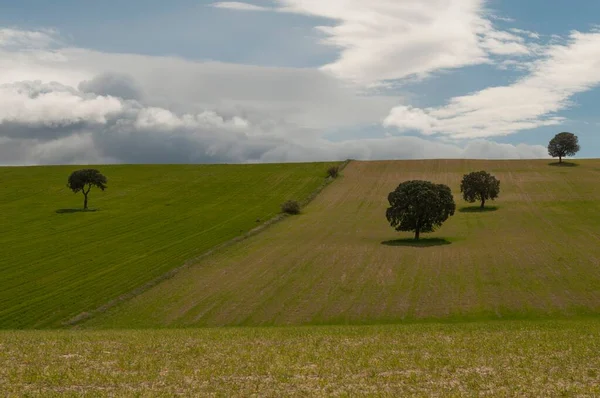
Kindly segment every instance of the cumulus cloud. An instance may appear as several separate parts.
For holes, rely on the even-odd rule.
[[[510,85],[487,88],[469,95],[452,98],[444,107],[420,109],[406,106],[396,106],[385,120],[385,126],[394,126],[402,130],[417,130],[425,134],[443,134],[455,138],[479,138],[510,134],[519,131],[545,126],[559,125],[565,120],[557,113],[573,105],[571,99],[574,95],[588,90],[600,84],[600,32],[596,31],[585,33],[573,31],[566,44],[551,45],[544,49],[543,57],[534,62],[528,67],[529,74]]]
[[[209,109],[218,110],[224,113],[237,112],[251,113],[262,118],[268,117],[320,128],[347,126],[380,121],[401,98],[363,94],[360,88],[339,80],[317,69],[272,67],[264,67],[216,62],[195,62],[173,57],[167,57],[106,53],[76,48],[60,48],[49,53],[45,51],[0,52],[0,84],[34,80],[46,82],[56,81],[68,86],[79,87],[82,91],[134,99],[142,97],[145,102],[167,108],[187,112]]]
[[[109,97],[80,95],[76,90],[57,83],[44,84],[39,81],[0,85],[0,125],[2,129],[1,133],[4,137],[41,138],[46,134],[52,137],[62,134],[69,134],[73,129],[86,125],[106,124],[109,115],[122,111],[122,104],[117,98]]]
[[[355,139],[332,142],[323,138],[327,131],[380,123],[394,106],[404,99],[365,93],[360,87],[319,70],[287,68],[273,68],[210,62],[192,62],[177,58],[105,53],[61,46],[49,48],[44,40],[30,42],[27,48],[0,48],[0,164],[115,163],[217,163],[300,161],[315,160],[459,157],[521,158],[547,156],[539,147],[502,145],[483,140],[479,146],[447,143],[415,137],[385,137],[374,139]],[[425,111],[413,119],[413,128],[426,128],[436,122]]]
[[[214,163],[265,162],[356,159],[417,158],[443,157],[448,158],[470,157],[507,158],[538,157],[546,155],[544,147],[501,145],[482,141],[485,151],[479,151],[471,145],[463,147],[452,144],[430,141],[415,137],[392,137],[332,142],[319,138],[304,140],[304,129],[296,126],[294,131],[298,136],[277,133],[273,126],[255,125],[239,116],[226,117],[213,111],[204,111],[200,113],[177,113],[163,108],[144,105],[138,101],[87,93],[57,83],[22,82],[9,86],[5,85],[0,92],[1,99],[7,92],[21,108],[0,118],[0,164],[92,163]],[[67,113],[67,105],[72,105]]]
[[[252,127],[247,121],[237,116],[226,118],[213,111],[205,111],[195,114],[178,114],[163,108],[148,106],[136,101],[110,96],[86,93],[57,83],[45,84],[38,81],[4,85],[0,89],[0,135],[9,139],[34,140],[35,144],[32,154],[43,160],[48,160],[55,156],[57,160],[66,161],[88,157],[92,160],[112,158],[120,161],[174,163],[235,161],[242,162],[252,158],[255,152],[253,139],[244,133]]]

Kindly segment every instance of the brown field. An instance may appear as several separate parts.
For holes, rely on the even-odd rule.
[[[350,162],[340,179],[323,191],[301,214],[273,226],[261,234],[218,252],[132,300],[86,323],[85,327],[165,327],[243,325],[291,325],[333,323],[375,323],[425,319],[459,320],[493,318],[523,318],[593,314],[600,310],[600,160],[580,160],[577,167],[555,167],[544,161],[504,161],[429,160],[421,161]],[[396,233],[384,219],[388,193],[401,182],[410,179],[424,179],[447,184],[452,188],[459,211],[436,232],[425,237],[437,238],[416,246],[400,238],[411,238],[411,233]],[[501,197],[488,206],[498,206],[496,211],[472,212],[459,196],[459,185],[462,174],[483,169],[501,179]]]

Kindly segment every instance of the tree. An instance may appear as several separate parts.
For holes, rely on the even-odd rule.
[[[561,132],[554,137],[549,143],[548,148],[548,152],[550,156],[555,157],[559,157],[559,163],[562,163],[562,157],[575,155],[580,149],[578,142],[578,137],[571,133],[567,132]]]
[[[390,206],[386,212],[386,218],[397,231],[415,231],[415,240],[419,240],[421,232],[432,232],[451,216],[455,213],[455,205],[452,193],[448,186],[441,184],[435,184],[428,181],[413,180],[401,183],[395,190],[388,195],[388,199]]]
[[[75,193],[82,191],[84,198],[84,209],[88,209],[88,195],[92,187],[96,187],[104,191],[107,187],[107,178],[95,169],[83,169],[72,172],[68,180],[67,187],[71,189]]]
[[[464,175],[460,187],[465,201],[472,203],[476,201],[481,201],[481,208],[484,208],[486,200],[493,200],[498,197],[500,189],[500,181],[490,174],[485,171],[480,171],[476,172],[472,172]]]

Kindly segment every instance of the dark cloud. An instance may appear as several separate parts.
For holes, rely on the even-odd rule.
[[[544,147],[502,145],[482,140],[471,144],[464,149],[454,144],[432,141],[416,137],[386,137],[378,139],[361,139],[333,142],[321,138],[319,129],[301,126],[275,114],[262,114],[255,109],[238,104],[223,112],[204,110],[196,112],[180,112],[138,101],[110,95],[106,90],[103,94],[91,93],[89,87],[79,90],[56,83],[22,82],[0,87],[0,101],[10,105],[0,109],[0,164],[121,163],[229,163],[339,160],[348,158],[367,159],[458,157],[476,157],[507,158],[546,156]],[[103,78],[90,81],[102,82],[107,80]]]
[[[75,122],[67,120],[62,121],[53,121],[41,124],[37,123],[18,122],[12,121],[7,121],[0,123],[0,136],[8,138],[23,139],[37,139],[43,141],[48,141],[73,134],[82,130],[90,124],[86,121],[79,121]]]
[[[111,73],[107,72],[99,75],[90,80],[84,81],[79,84],[78,88],[81,92],[94,94],[104,96],[112,96],[121,98],[127,100],[142,100],[142,92],[141,88],[131,76],[124,74]]]

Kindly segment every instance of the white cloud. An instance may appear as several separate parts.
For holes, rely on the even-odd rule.
[[[329,142],[323,141],[312,147],[302,147],[286,145],[276,147],[262,156],[261,161],[288,161],[334,159],[380,160],[391,159],[433,159],[437,158],[450,159],[466,158],[473,159],[519,159],[548,158],[547,150],[544,146],[519,144],[520,145],[502,144],[485,140],[477,140],[463,146],[455,144],[428,140],[417,137],[402,136],[373,139],[351,140],[340,142]]]
[[[410,106],[400,105],[401,106],[394,107],[388,117],[384,122],[385,127],[394,126],[400,127],[391,121],[402,121],[402,128],[406,130],[416,130],[421,132],[426,135],[433,134],[438,121],[423,110],[421,109]]]
[[[527,43],[522,37],[511,33],[497,30],[491,21],[492,15],[486,15],[485,0],[326,0],[275,0],[281,5],[277,8],[268,8],[280,12],[297,13],[331,19],[333,26],[318,26],[317,30],[325,36],[322,43],[336,47],[340,50],[339,58],[334,62],[324,66],[324,70],[344,79],[365,84],[375,84],[384,80],[402,79],[413,76],[423,77],[440,70],[457,68],[491,62],[490,55],[517,56],[531,55]],[[257,6],[236,2],[235,9],[251,9]],[[232,3],[216,3],[224,6]]]
[[[43,30],[22,30],[7,28],[0,28],[0,48],[5,47],[32,48],[42,48],[49,47],[56,44],[59,44],[58,33],[54,30],[47,29]]]
[[[527,55],[531,54],[531,51],[526,44],[524,39],[517,35],[507,32],[494,30],[492,24],[487,21],[483,23],[487,32],[481,41],[481,47],[492,54],[501,55]]]
[[[175,163],[264,162],[357,159],[424,158],[452,158],[469,157],[504,158],[541,157],[545,156],[545,147],[501,145],[485,141],[480,144],[481,152],[470,144],[465,147],[413,137],[388,137],[376,139],[361,139],[333,142],[314,136],[307,140],[303,135],[306,130],[297,126],[287,129],[284,134],[277,134],[278,126],[256,125],[238,115],[228,117],[213,111],[205,111],[198,113],[179,113],[164,108],[147,106],[137,101],[87,93],[55,83],[22,82],[1,87],[0,98],[5,98],[6,92],[13,103],[21,104],[18,112],[9,112],[10,117],[0,118],[0,164],[93,163]],[[68,109],[65,105],[78,104]]]
[[[273,9],[271,8],[259,6],[252,4],[240,2],[233,2],[228,1],[224,2],[217,2],[212,4],[213,7],[218,8],[235,10],[244,11],[273,11]]]
[[[570,99],[575,94],[586,91],[600,84],[600,32],[592,32],[588,33],[572,32],[566,45],[551,45],[545,49],[544,56],[531,64],[529,68],[530,72],[527,76],[508,86],[490,87],[472,94],[451,99],[446,106],[435,108],[419,109],[402,106],[394,108],[384,122],[386,126],[395,126],[402,130],[419,130],[425,134],[443,134],[456,138],[468,138],[487,137],[510,134],[522,130],[561,124],[565,120],[556,113],[573,105]],[[415,126],[414,119],[427,121],[421,126]]]
[[[463,150],[462,157],[466,158],[483,159],[493,158],[494,159],[525,159],[546,158],[548,157],[547,148],[541,145],[533,145],[519,144],[515,145],[511,144],[503,144],[487,140],[474,140],[467,143]]]
[[[47,56],[48,51],[0,52],[0,84],[10,84],[21,81],[39,80],[46,83],[57,82],[70,87],[79,87],[86,92],[140,100],[149,105],[158,106],[183,112],[198,112],[204,110],[216,110],[226,114],[240,112],[252,118],[259,118],[266,123],[284,123],[306,127],[322,129],[378,122],[385,117],[391,107],[398,103],[398,98],[372,95],[368,96],[362,95],[360,88],[345,83],[316,69],[305,69],[249,66],[215,62],[195,62],[173,57],[166,57],[105,53],[75,48],[61,48],[50,51],[51,57]]]
[[[491,14],[489,15],[490,19],[499,21],[511,23],[515,22],[517,21],[513,18],[502,16],[496,15],[498,14]]]
[[[525,35],[532,39],[540,39],[541,37],[541,35],[539,33],[527,30],[520,29],[516,28],[511,28],[510,31],[516,33],[516,34]]]
[[[332,142],[322,138],[329,128],[341,131],[345,128],[378,123],[403,99],[363,94],[360,87],[337,79],[319,70],[286,68],[272,68],[209,62],[192,62],[177,58],[105,53],[61,46],[47,47],[42,39],[39,43],[0,49],[0,164],[93,163],[162,163],[300,161],[354,158],[360,159],[480,157],[475,146],[438,142],[415,137],[389,137],[374,139],[357,139]],[[546,155],[538,147],[501,145],[485,141],[487,146],[479,147],[486,157],[534,157]],[[432,128],[437,119],[408,106],[407,115],[416,115],[412,122],[413,128]]]
[[[66,127],[84,122],[86,123],[105,124],[109,114],[122,111],[122,104],[118,99],[111,97],[99,97],[87,98],[75,94],[74,90],[56,83],[52,84],[45,84],[37,82],[22,82],[9,85],[0,85],[0,125],[7,124],[21,124],[36,127]]]

